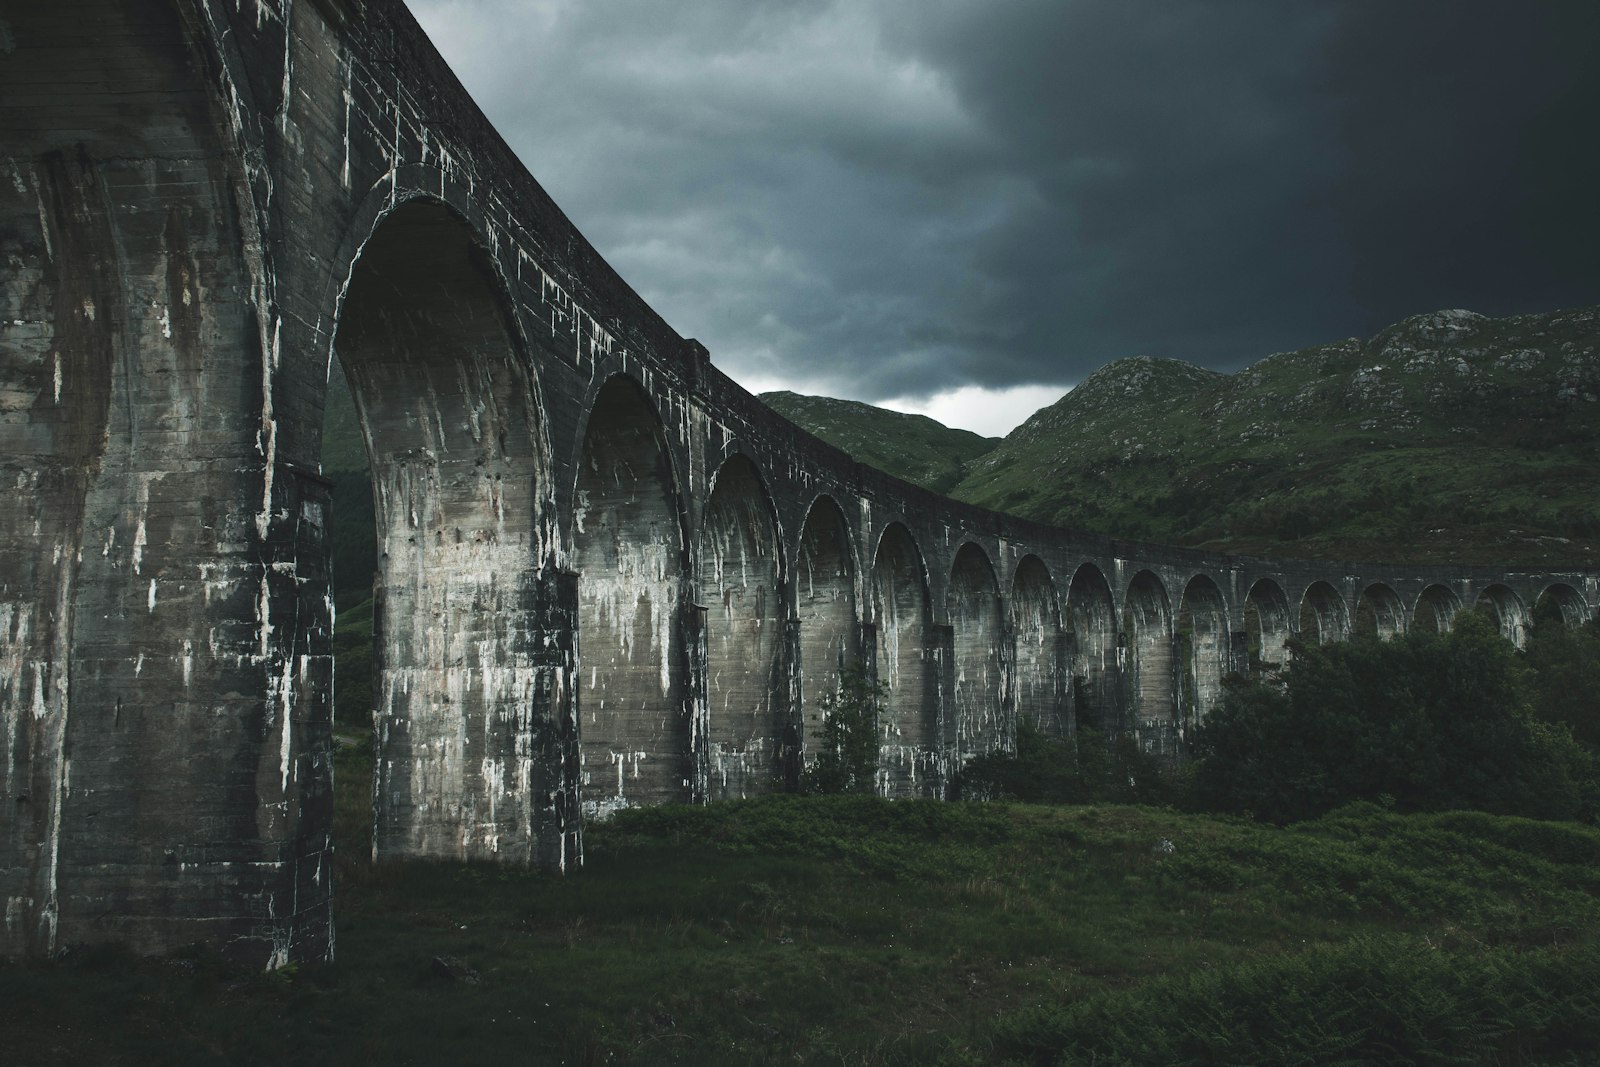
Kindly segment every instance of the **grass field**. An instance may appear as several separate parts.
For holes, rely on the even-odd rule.
[[[701,808],[644,809],[588,831],[584,869],[563,876],[474,864],[367,864],[367,752],[359,744],[341,749],[338,800],[338,962],[263,975],[238,973],[202,951],[151,961],[108,950],[78,950],[57,963],[0,966],[0,1014],[8,1064],[78,1063],[805,1062],[1260,1062],[1587,1063],[1600,1045],[1600,830],[1464,813],[1404,817],[1367,805],[1288,829],[1128,806],[1058,808],[778,796]]]

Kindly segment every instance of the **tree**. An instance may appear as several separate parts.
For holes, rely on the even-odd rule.
[[[1369,638],[1316,646],[1290,642],[1291,660],[1280,684],[1230,680],[1223,703],[1198,732],[1194,798],[1200,808],[1248,813],[1279,823],[1312,817],[1354,800],[1389,798],[1402,810],[1474,809],[1549,818],[1589,818],[1595,807],[1595,763],[1562,726],[1542,723],[1531,712],[1532,677],[1518,653],[1483,616],[1463,612],[1449,635],[1413,634],[1385,641]]]
[[[882,684],[870,681],[863,666],[859,662],[840,668],[837,689],[821,701],[823,714],[817,759],[804,771],[801,788],[808,794],[871,793],[876,790],[876,775],[879,750],[878,723],[886,692]]]

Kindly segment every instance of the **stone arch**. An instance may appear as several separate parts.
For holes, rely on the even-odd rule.
[[[1065,621],[1071,630],[1067,642],[1071,653],[1072,705],[1075,728],[1111,732],[1121,728],[1123,713],[1120,636],[1114,599],[1111,588],[1102,571],[1092,563],[1084,563],[1077,568],[1069,585]]]
[[[1014,648],[1013,685],[1014,714],[1018,719],[1027,718],[1047,735],[1064,736],[1069,732],[1069,721],[1061,687],[1061,632],[1059,603],[1054,583],[1047,567],[1039,557],[1031,554],[1020,559],[1013,578],[1009,609],[1009,620]]]
[[[1351,631],[1348,607],[1344,599],[1332,585],[1325,581],[1317,581],[1308,586],[1302,597],[1298,613],[1297,631],[1305,641],[1315,637],[1315,643],[1327,643],[1346,639]]]
[[[1146,570],[1136,574],[1129,584],[1124,601],[1122,639],[1125,652],[1125,671],[1128,713],[1135,736],[1143,751],[1162,756],[1175,757],[1178,750],[1178,727],[1175,691],[1173,619],[1166,587],[1153,572]]]
[[[1245,601],[1244,620],[1250,667],[1253,673],[1258,667],[1271,668],[1286,665],[1288,658],[1286,643],[1291,633],[1291,618],[1287,598],[1281,586],[1273,579],[1261,578],[1251,586]]]
[[[1222,697],[1222,681],[1230,669],[1231,632],[1229,627],[1227,603],[1214,579],[1202,574],[1189,579],[1180,601],[1175,640],[1178,663],[1180,729],[1185,737],[1189,729],[1203,722]]]
[[[1425,633],[1447,633],[1451,629],[1455,617],[1462,607],[1460,597],[1446,585],[1432,584],[1423,589],[1417,600],[1412,617],[1412,630]]]
[[[561,787],[548,779],[562,761],[536,760],[558,683],[536,620],[551,597],[544,568],[551,545],[550,484],[542,418],[527,360],[493,263],[467,222],[441,203],[417,198],[385,215],[353,264],[333,343],[353,396],[372,470],[379,567],[374,600],[377,759],[375,856],[534,857],[538,804]]]
[[[812,502],[802,528],[795,568],[795,592],[801,671],[800,695],[802,711],[801,735],[809,758],[814,758],[822,719],[823,701],[837,690],[840,669],[862,661],[856,599],[857,563],[843,511],[832,496],[822,495]]]
[[[1001,655],[1001,619],[997,578],[987,554],[976,544],[968,541],[959,548],[952,563],[946,599],[946,611],[951,633],[953,677],[950,700],[953,713],[946,729],[951,729],[956,759],[962,761],[995,749],[1014,747],[1014,726],[1002,714],[1004,679]]]
[[[1525,647],[1529,617],[1527,608],[1519,595],[1507,585],[1495,583],[1483,588],[1474,604],[1474,609],[1485,612],[1494,622],[1501,636],[1520,648]]]
[[[1544,587],[1534,604],[1532,619],[1540,621],[1546,618],[1557,619],[1568,629],[1580,627],[1589,618],[1589,610],[1582,594],[1574,587],[1565,583],[1557,582]]]
[[[871,589],[877,677],[887,693],[880,725],[882,739],[879,764],[880,790],[891,795],[912,795],[937,789],[938,735],[930,681],[929,631],[931,623],[930,597],[922,553],[908,529],[899,522],[889,524],[880,537],[873,564]]]
[[[1356,635],[1371,636],[1386,640],[1402,634],[1406,631],[1407,616],[1402,601],[1392,587],[1382,582],[1369,585],[1358,599],[1353,631]]]
[[[626,806],[689,800],[693,768],[683,619],[685,556],[681,502],[662,421],[646,393],[633,379],[619,375],[603,383],[591,406],[579,452],[571,513],[571,562],[578,575],[578,698],[580,749],[579,785],[584,814],[597,818]]]
[[[786,683],[782,657],[784,621],[781,544],[775,510],[760,472],[747,456],[737,453],[725,460],[713,479],[699,538],[697,590],[705,609],[704,630],[706,653],[706,797],[714,798],[740,797],[768,791],[781,776],[784,747],[790,742]]]

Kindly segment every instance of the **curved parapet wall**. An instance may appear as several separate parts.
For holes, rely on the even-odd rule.
[[[13,269],[0,277],[0,463],[14,503],[0,512],[0,886],[6,954],[47,954],[69,943],[117,939],[151,951],[206,938],[263,965],[330,955],[331,631],[327,483],[318,475],[323,401],[335,359],[351,383],[372,464],[378,537],[375,858],[437,856],[562,866],[581,860],[581,822],[629,805],[740,796],[795,786],[842,668],[858,663],[884,688],[878,787],[889,796],[938,795],[964,759],[1012,743],[1019,715],[1062,733],[1081,723],[1132,733],[1147,750],[1177,754],[1229,671],[1282,660],[1286,639],[1447,628],[1458,611],[1482,606],[1517,641],[1541,598],[1577,624],[1600,602],[1597,575],[1454,567],[1391,567],[1222,556],[1058,530],[946,500],[858,464],[778,417],[715,369],[703,347],[674,333],[592,250],[489,126],[398,0],[85,0],[8,10],[0,93],[5,179],[0,182],[0,236]]]

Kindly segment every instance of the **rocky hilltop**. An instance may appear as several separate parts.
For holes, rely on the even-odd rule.
[[[1600,308],[1499,319],[1456,310],[1413,316],[1365,340],[1350,339],[1269,357],[1235,374],[1221,374],[1172,360],[1125,358],[1103,367],[1056,403],[1038,411],[993,450],[973,461],[952,496],[1046,522],[1106,533],[1235,551],[1397,561],[1446,559],[1596,565],[1600,523]]]

